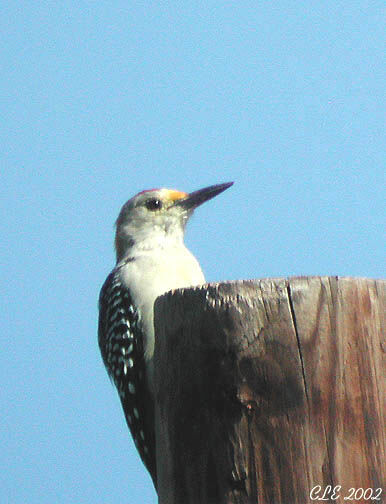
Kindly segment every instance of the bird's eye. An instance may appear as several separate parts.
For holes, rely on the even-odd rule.
[[[162,201],[158,199],[154,198],[149,200],[145,203],[146,208],[151,211],[153,211],[160,210],[162,207]]]

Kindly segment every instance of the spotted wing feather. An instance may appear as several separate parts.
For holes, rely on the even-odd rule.
[[[123,408],[127,423],[130,429],[136,447],[156,486],[155,442],[153,402],[150,397],[146,382],[143,346],[143,334],[141,328],[140,315],[133,305],[129,289],[122,285],[119,274],[119,269],[115,269],[107,278],[101,290],[99,301],[99,316],[98,337],[101,354],[108,373],[117,388]]]

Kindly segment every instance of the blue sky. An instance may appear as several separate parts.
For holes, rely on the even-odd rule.
[[[99,355],[96,336],[98,292],[113,263],[113,223],[122,204],[131,196],[144,188],[169,187],[190,191],[215,183],[236,181],[233,187],[198,210],[189,225],[186,241],[200,261],[209,281],[299,275],[385,276],[385,124],[384,1],[235,2],[110,2],[58,1],[6,2],[2,5],[0,62],[1,216],[0,278],[3,304],[0,313],[1,342],[0,501],[18,504],[156,502],[155,492],[130,439],[116,393],[108,380]]]

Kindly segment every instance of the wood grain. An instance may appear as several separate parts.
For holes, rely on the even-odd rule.
[[[155,352],[155,369],[158,386],[156,412],[157,461],[159,500],[161,504],[255,503],[262,504],[305,504],[322,501],[310,500],[310,490],[318,484],[323,489],[341,484],[340,499],[323,501],[344,503],[350,488],[378,488],[385,484],[385,387],[386,281],[330,277],[301,277],[286,279],[273,279],[215,284],[168,293],[157,300],[155,310],[156,345]]]

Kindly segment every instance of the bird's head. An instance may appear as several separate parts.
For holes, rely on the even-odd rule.
[[[115,246],[118,262],[128,255],[133,248],[147,250],[163,247],[183,241],[185,225],[195,208],[217,195],[231,186],[233,182],[210,186],[190,193],[165,188],[146,190],[139,193],[124,204],[119,214],[116,224]]]

